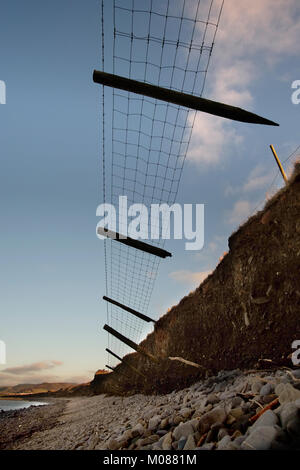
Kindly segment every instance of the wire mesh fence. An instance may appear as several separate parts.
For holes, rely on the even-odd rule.
[[[125,0],[102,0],[101,12],[102,64],[103,71],[197,96],[202,95],[223,6],[223,0]],[[103,201],[114,205],[119,212],[119,196],[126,196],[128,204],[142,203],[146,207],[144,217],[149,218],[151,204],[166,203],[170,206],[175,202],[195,119],[196,112],[179,106],[125,91],[102,87],[102,151]],[[152,255],[121,244],[112,240],[104,240],[106,289],[105,295],[146,315],[161,259]],[[138,343],[142,337],[145,325],[143,321],[115,305],[107,304],[107,324],[125,336]],[[108,348],[121,357],[130,351],[128,347],[108,334]],[[120,234],[126,230],[127,218],[121,215],[118,221]],[[152,245],[164,247],[164,239],[149,240]],[[113,367],[119,361],[108,354],[107,364]],[[149,317],[156,318],[155,312],[150,312]],[[142,238],[148,234],[141,233]]]

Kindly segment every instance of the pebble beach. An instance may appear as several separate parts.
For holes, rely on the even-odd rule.
[[[100,395],[91,397],[83,397],[51,399],[49,405],[22,410],[0,413],[0,449],[46,450],[159,450],[169,451],[178,450],[233,450],[283,450],[300,449],[300,369],[292,370],[287,368],[271,371],[224,371],[215,376],[194,384],[188,388],[165,395],[134,395],[126,397]]]

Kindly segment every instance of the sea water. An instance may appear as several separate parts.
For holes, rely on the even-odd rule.
[[[18,400],[14,400],[0,399],[0,411],[16,410],[21,409],[27,408],[31,406],[36,406],[45,405],[48,403],[44,402],[32,401]]]

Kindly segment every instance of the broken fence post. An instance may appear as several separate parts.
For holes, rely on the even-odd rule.
[[[99,235],[107,237],[117,241],[126,245],[137,249],[151,254],[162,258],[171,257],[172,255],[171,253],[163,249],[149,244],[136,239],[130,238],[113,231],[107,229],[103,227],[98,227],[97,232]]]
[[[106,348],[106,351],[113,356],[122,362],[122,363],[130,368],[139,375],[146,379],[146,376],[133,366],[130,364],[125,360],[120,357],[112,351],[110,349]]]
[[[139,312],[116,301],[105,296],[103,296],[103,299],[108,302],[119,307],[128,312],[143,320],[147,322],[151,322],[151,321],[155,323],[157,321]]]
[[[121,334],[109,326],[110,325],[105,324],[103,328],[109,333],[111,334],[124,343],[136,351],[144,355],[156,363],[158,362],[157,358],[150,353],[146,351],[134,342]]]
[[[278,156],[273,145],[270,145],[271,150],[278,166],[282,176],[287,185],[288,179],[286,175],[282,165]]]
[[[94,70],[93,75],[93,81],[96,83],[116,88],[168,102],[225,118],[237,121],[255,124],[260,124],[278,126],[278,124],[274,122],[240,108],[188,94],[157,86],[113,74],[106,73],[101,71]]]

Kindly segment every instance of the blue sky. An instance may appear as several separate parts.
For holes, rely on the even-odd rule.
[[[105,366],[106,335],[101,331],[105,309],[102,301],[104,278],[103,244],[95,237],[96,207],[102,202],[100,138],[101,89],[92,82],[92,70],[100,67],[100,2],[92,0],[88,2],[69,0],[47,2],[11,0],[2,2],[0,20],[0,79],[5,81],[7,89],[7,103],[0,106],[1,142],[0,202],[1,208],[0,338],[7,344],[7,364],[0,366],[0,384],[48,380],[84,381],[91,378],[95,370]],[[300,78],[299,63],[300,6],[297,0],[241,0],[226,0],[207,81],[204,96],[246,108],[280,123],[280,128],[252,126],[198,114],[180,186],[177,203],[205,203],[205,248],[198,253],[184,252],[183,241],[169,242],[166,247],[174,256],[161,264],[152,299],[151,310],[158,316],[164,313],[184,295],[197,286],[206,273],[212,270],[227,247],[228,236],[263,202],[277,171],[268,146],[272,142],[284,161],[299,144],[299,121],[300,105],[291,104],[292,82]],[[283,183],[278,177],[270,192]]]

